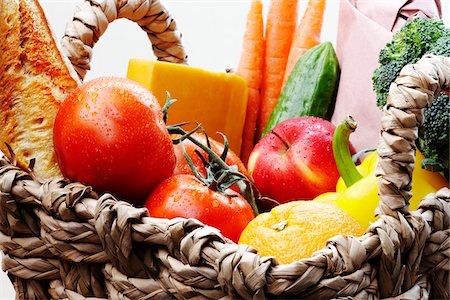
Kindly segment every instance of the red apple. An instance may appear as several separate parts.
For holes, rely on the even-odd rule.
[[[289,119],[282,122],[256,144],[249,158],[248,165],[248,170],[253,179],[255,184],[262,196],[274,199],[281,203],[297,200],[310,200],[325,192],[335,191],[337,181],[340,177],[333,154],[332,143],[335,126],[328,121],[320,118],[307,116]]]

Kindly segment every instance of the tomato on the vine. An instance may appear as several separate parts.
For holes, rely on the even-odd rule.
[[[197,150],[207,162],[208,160],[208,154],[188,139],[184,139],[182,142],[188,156],[189,156],[197,170],[202,176],[206,176],[206,168],[201,159],[196,152]],[[181,144],[175,144],[174,147],[176,159],[176,165],[174,171],[174,175],[185,174],[193,174],[191,167],[188,164],[181,148]],[[246,177],[249,178],[248,172],[245,166],[237,155],[232,151],[228,149],[225,162],[229,167],[235,165],[240,173]],[[220,157],[224,151],[225,146],[221,143],[209,137],[208,138],[210,145],[210,149]],[[207,144],[207,140],[204,134],[198,133],[193,133],[192,136],[196,140],[206,146]],[[233,184],[232,189],[239,193],[239,188]],[[172,134],[172,138],[178,138],[180,135]]]
[[[192,175],[181,174],[169,178],[162,182],[152,193],[147,200],[145,205],[149,212],[151,217],[170,218],[180,217],[187,218],[195,218],[207,225],[212,226],[220,230],[225,237],[237,242],[241,233],[247,224],[254,218],[254,214],[250,205],[242,196],[231,189],[227,189],[225,193],[233,196],[228,196],[211,189]]]
[[[103,77],[85,83],[72,92],[61,105],[54,124],[54,145],[59,165],[64,176],[71,180],[79,181],[92,186],[102,192],[110,192],[137,205],[143,205],[145,200],[154,188],[162,181],[172,175],[175,165],[175,156],[171,139],[163,120],[163,115],[159,103],[150,91],[131,80],[115,77]]]

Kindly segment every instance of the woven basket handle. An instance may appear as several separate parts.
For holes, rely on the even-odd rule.
[[[69,58],[82,81],[87,71],[90,70],[90,63],[92,55],[92,49],[97,41],[106,30],[109,24],[117,19],[125,18],[135,22],[146,32],[152,44],[153,51],[158,60],[177,63],[186,63],[187,57],[181,42],[181,35],[177,30],[176,22],[174,20],[159,0],[86,0],[78,6],[72,20],[67,25],[64,36],[61,43],[63,53]]]
[[[404,215],[409,214],[409,200],[411,196],[411,183],[415,157],[415,141],[418,137],[418,128],[423,122],[423,109],[430,106],[432,102],[442,90],[448,90],[450,83],[450,58],[431,55],[426,55],[415,64],[404,67],[395,82],[391,85],[386,105],[383,109],[381,138],[378,147],[379,161],[376,174],[381,176],[379,180],[379,188],[380,202],[376,214],[398,217],[397,211]]]

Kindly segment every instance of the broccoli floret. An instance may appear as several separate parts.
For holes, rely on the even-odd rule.
[[[376,94],[377,100],[377,105],[381,107],[385,104],[389,92],[389,88],[390,84],[394,81],[400,72],[404,65],[404,61],[392,60],[381,66],[374,71],[373,76],[373,82],[374,86],[379,88]]]
[[[423,126],[419,130],[419,148],[427,159],[422,165],[426,168],[432,171],[444,171],[448,177],[449,157],[449,138],[450,122],[449,117],[450,101],[450,97],[443,93],[441,93],[433,102],[430,108],[425,109]]]
[[[436,41],[429,51],[427,51],[427,54],[431,54],[443,56],[448,57],[450,57],[450,30],[447,30],[445,35]]]
[[[405,65],[417,62],[423,55],[428,53],[433,54],[440,55],[447,50],[440,47],[447,45],[450,38],[450,29],[446,28],[442,20],[419,18],[415,18],[394,35],[392,41],[385,46],[380,52],[379,59],[380,66],[374,71],[372,79],[373,81],[373,86],[377,96],[377,105],[381,107],[385,105],[390,85],[399,74],[401,70]]]
[[[417,18],[409,22],[398,32],[393,37],[392,41],[385,46],[385,48],[380,51],[379,60],[380,65],[374,72],[372,77],[374,89],[376,93],[377,106],[381,107],[385,105],[391,83],[396,79],[402,68],[408,64],[416,63],[424,54],[432,54],[450,57],[450,28],[445,28],[443,21],[434,19]],[[422,163],[422,166],[430,170],[444,172],[448,177],[449,157],[449,97],[442,93],[433,103],[431,107],[425,109],[424,118],[424,124],[419,130],[419,139],[416,145],[426,158]]]
[[[421,151],[427,159],[422,164],[423,168],[433,171],[442,171],[448,180],[449,175],[448,171],[449,167],[449,151],[450,146],[449,141],[450,119],[449,120],[450,106],[450,97],[443,93],[441,93],[438,98],[434,100],[431,107],[425,109],[424,116],[424,123],[422,128],[419,128],[419,134],[420,138],[418,146]],[[431,54],[450,57],[450,32],[448,29],[445,35],[439,39],[436,42],[426,54]]]

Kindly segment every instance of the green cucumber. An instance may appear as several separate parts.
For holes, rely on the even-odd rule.
[[[340,72],[339,62],[331,42],[324,42],[308,50],[296,63],[282,90],[276,105],[263,132],[262,137],[283,121],[291,118],[303,116],[314,116],[330,120],[334,107]]]

